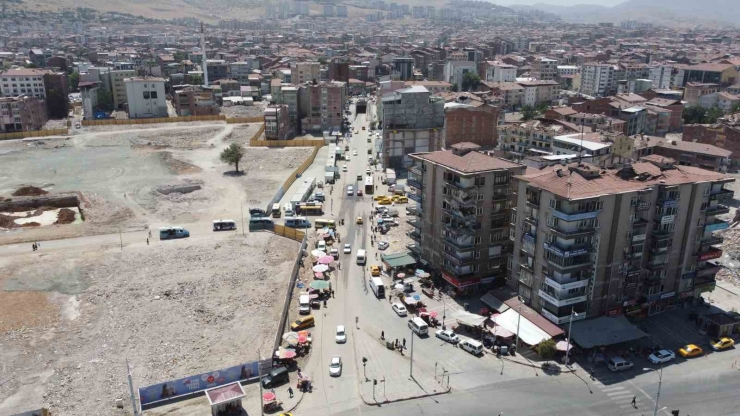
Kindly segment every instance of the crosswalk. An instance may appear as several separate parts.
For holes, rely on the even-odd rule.
[[[611,415],[621,415],[638,416],[652,414],[652,404],[643,398],[641,393],[624,386],[624,382],[618,385],[616,384],[625,381],[614,373],[608,371],[600,373],[592,383],[595,387],[609,398],[614,404],[613,411],[607,413]],[[636,400],[633,405],[633,398]]]

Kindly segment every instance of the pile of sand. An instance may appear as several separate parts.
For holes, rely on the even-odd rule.
[[[48,192],[40,188],[33,186],[23,186],[15,191],[12,195],[15,196],[39,196],[43,195],[48,194]]]
[[[57,220],[54,224],[56,225],[73,223],[76,219],[76,214],[73,210],[66,208],[62,208],[57,215]]]

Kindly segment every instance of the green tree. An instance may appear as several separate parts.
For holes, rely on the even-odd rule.
[[[689,106],[684,109],[682,116],[684,124],[690,124],[703,123],[706,111],[703,107],[697,106]]]
[[[236,143],[232,143],[229,147],[223,150],[220,155],[220,160],[225,163],[235,166],[235,170],[238,174],[239,170],[238,167],[241,160],[244,156],[245,152],[244,148],[240,145]]]
[[[531,105],[527,104],[522,107],[521,110],[522,117],[524,121],[527,121],[532,119],[537,115],[535,109]]]
[[[79,78],[80,76],[78,72],[74,72],[68,76],[69,86],[70,91],[74,92],[78,92]]]
[[[538,114],[542,114],[546,112],[550,107],[546,102],[541,102],[537,104],[535,110]]]
[[[452,84],[451,89],[451,91],[456,92],[458,92],[458,88],[459,89],[457,84],[455,83],[456,84]]]
[[[46,97],[46,103],[48,112],[50,118],[55,119],[59,119],[67,117],[69,109],[69,101],[67,96],[55,89],[50,89]]]
[[[547,360],[551,360],[555,356],[556,352],[556,345],[554,340],[550,339],[540,342],[536,347],[536,352],[542,359]]]
[[[713,107],[706,111],[703,122],[706,124],[710,124],[715,123],[718,118],[723,116],[724,115],[723,111],[719,108],[715,107]]]
[[[193,75],[189,75],[189,84],[194,85],[203,85],[203,79],[201,75],[199,74],[191,74]]]
[[[187,59],[187,54],[184,52],[175,52],[173,56],[175,61],[176,62],[180,62]]]
[[[463,75],[462,84],[462,91],[475,91],[479,86],[481,81],[479,76],[473,72],[468,72]]]
[[[114,107],[113,101],[111,93],[107,90],[103,88],[99,88],[97,91],[97,109],[104,111],[113,111]]]
[[[740,104],[737,104],[732,108],[731,113],[733,113],[740,112]]]
[[[321,65],[325,65],[327,63],[327,59],[324,57],[320,57],[319,56],[318,61]]]

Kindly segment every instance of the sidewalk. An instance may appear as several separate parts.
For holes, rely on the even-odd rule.
[[[297,377],[295,372],[292,372],[290,382],[273,389],[276,395],[278,400],[282,401],[282,410],[276,412],[277,414],[290,411],[296,407],[300,402],[304,394],[311,394],[300,392],[296,387]],[[261,412],[260,387],[258,383],[254,383],[242,386],[246,395],[242,402],[244,408],[250,415],[255,414],[259,415]],[[294,394],[293,398],[289,398],[288,387],[292,387]],[[272,390],[263,390],[264,393]]]

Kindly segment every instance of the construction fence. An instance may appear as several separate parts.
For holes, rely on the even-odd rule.
[[[306,233],[305,231],[301,231],[297,229],[278,224],[274,224],[273,232],[278,235],[295,240],[296,241],[301,242],[304,240]]]
[[[227,118],[226,120],[227,124],[236,124],[251,123],[255,123],[264,122],[264,117],[260,117],[258,116],[256,117],[243,117]]]
[[[68,135],[68,129],[64,129],[53,129],[30,131],[14,132],[8,133],[4,133],[0,134],[0,140],[20,139],[32,137],[41,137],[63,135]]]
[[[82,126],[126,125],[154,124],[163,123],[188,122],[209,121],[223,121],[227,120],[225,115],[203,115],[201,116],[166,117],[160,118],[128,119],[119,120],[115,119],[89,120],[82,120]]]
[[[324,139],[312,140],[260,140],[252,139],[249,146],[256,147],[321,147],[325,145]]]
[[[321,147],[319,146],[315,146],[311,154],[293,173],[284,183],[282,188],[286,193],[290,187],[297,179],[313,162],[317,154]]]

